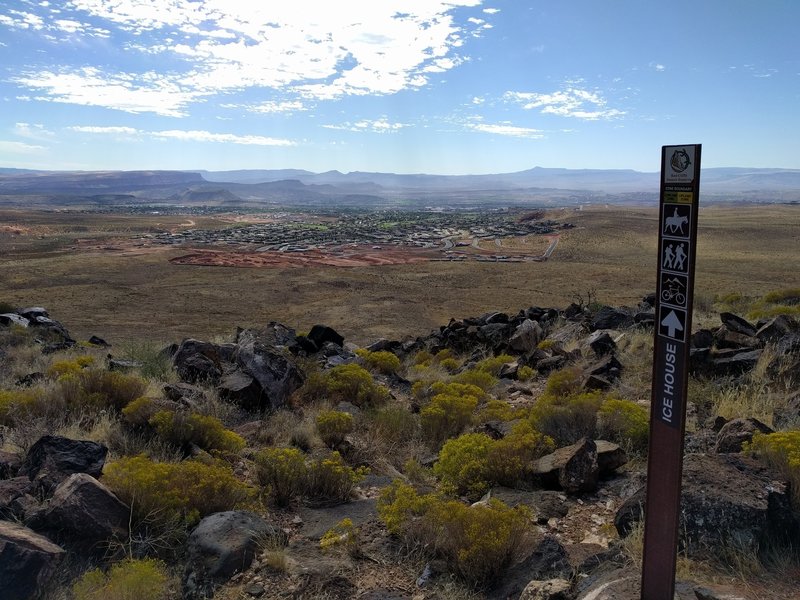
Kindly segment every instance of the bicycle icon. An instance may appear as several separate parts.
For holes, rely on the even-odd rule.
[[[684,294],[677,289],[673,288],[669,288],[662,291],[662,301],[667,302],[674,301],[673,303],[683,306],[686,302],[686,298]]]

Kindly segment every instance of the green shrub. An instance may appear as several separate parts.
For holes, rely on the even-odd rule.
[[[308,466],[307,485],[306,494],[308,498],[316,502],[325,503],[341,503],[349,501],[355,487],[368,474],[368,469],[364,467],[352,468],[346,465],[338,452],[332,452],[329,456],[312,462]]]
[[[497,378],[487,371],[483,371],[470,369],[462,372],[453,377],[453,382],[462,384],[473,385],[480,388],[485,392],[495,386],[498,382]]]
[[[349,413],[333,410],[325,410],[319,412],[316,418],[316,423],[319,434],[324,443],[330,447],[335,447],[343,441],[346,435],[353,431],[353,417]]]
[[[454,358],[445,358],[438,362],[439,367],[443,369],[449,373],[453,373],[461,366],[461,362]]]
[[[630,450],[642,452],[646,450],[649,436],[649,413],[645,408],[634,402],[627,400],[615,398],[607,398],[598,410],[598,428],[599,437],[613,441]]]
[[[71,360],[61,360],[53,362],[47,370],[47,375],[51,377],[56,378],[69,374],[76,374],[94,364],[94,360],[93,356],[83,355]]]
[[[415,354],[412,360],[413,364],[420,366],[426,367],[430,365],[434,358],[430,352],[426,350],[422,350]]]
[[[348,401],[359,407],[375,406],[384,403],[389,397],[389,392],[385,387],[375,382],[371,374],[358,364],[352,363],[336,366],[326,372],[310,375],[304,387],[304,395],[313,399],[327,397],[331,402]]]
[[[160,437],[169,443],[181,447],[193,444],[206,451],[218,451],[236,453],[242,450],[246,444],[245,440],[235,432],[225,429],[220,420],[214,417],[186,411],[174,411],[162,410],[153,415],[149,421]]]
[[[329,551],[337,547],[343,547],[352,555],[358,555],[360,551],[359,548],[358,536],[359,530],[354,525],[350,518],[344,518],[322,536],[320,540],[320,547],[323,552]]]
[[[457,501],[440,499],[432,495],[421,496],[410,486],[395,481],[391,486],[385,489],[378,502],[378,513],[391,533],[403,537],[407,543],[418,545],[444,559],[453,572],[475,586],[487,585],[500,576],[506,567],[512,563],[527,534],[531,519],[530,511],[523,504],[512,509],[494,498],[483,504],[469,506]]]
[[[423,435],[435,445],[437,446],[449,437],[459,434],[470,422],[472,414],[478,403],[478,398],[471,395],[458,395],[450,393],[439,393],[432,398],[430,404],[421,410],[420,416]]]
[[[362,467],[354,469],[345,464],[338,452],[333,452],[328,456],[320,459],[307,461],[303,454],[295,448],[271,448],[257,454],[255,458],[259,484],[268,488],[277,505],[286,506],[294,497],[302,496],[317,503],[339,503],[348,501],[354,488],[366,475],[368,470]]]
[[[389,443],[394,444],[410,440],[417,434],[418,428],[418,419],[408,410],[401,406],[393,405],[388,405],[370,414],[370,419],[373,427],[379,438]]]
[[[60,393],[69,407],[81,409],[89,408],[100,409],[110,408],[119,412],[132,401],[142,396],[146,390],[148,384],[138,376],[124,374],[119,372],[96,369],[84,369],[76,373],[68,373],[59,377],[58,383]]]
[[[127,342],[122,349],[122,355],[124,359],[132,361],[139,364],[138,371],[145,378],[162,380],[167,379],[172,372],[172,365],[171,360],[168,354],[162,351],[162,348],[157,345],[147,342]]]
[[[592,391],[563,396],[543,395],[532,408],[530,414],[531,423],[536,430],[554,439],[559,446],[572,444],[584,437],[594,437],[597,425],[597,412],[604,400],[602,393],[598,391]]]
[[[433,468],[435,474],[440,480],[444,492],[465,495],[472,500],[477,499],[494,485],[503,485],[512,487],[529,478],[529,470],[534,460],[553,450],[555,446],[553,440],[534,430],[528,422],[520,422],[513,428],[511,433],[502,439],[494,440],[485,434],[477,433],[465,434],[445,443]]]
[[[576,367],[570,367],[553,372],[548,378],[545,389],[545,393],[550,396],[562,397],[574,394],[580,391],[582,386],[581,377],[582,373],[580,369]]]
[[[536,376],[537,372],[536,370],[526,365],[523,365],[518,368],[517,375],[517,380],[524,382],[528,381],[532,379]]]
[[[230,510],[246,503],[253,498],[253,489],[237,480],[229,466],[219,462],[208,464],[194,460],[188,460],[177,463],[156,462],[142,455],[132,457],[125,457],[106,465],[102,481],[115,492],[120,499],[131,507],[137,522],[164,526],[176,522],[195,523],[203,516],[216,512]]]
[[[433,467],[434,473],[441,482],[445,492],[451,493],[464,494],[473,499],[478,498],[488,490],[490,484],[487,471],[490,448],[495,443],[493,439],[483,433],[470,433],[448,440],[441,449],[438,460]]]
[[[76,600],[160,600],[167,597],[167,577],[165,565],[159,561],[151,559],[135,560],[131,559],[113,565],[106,574],[98,568],[87,572],[73,585],[72,591]]]
[[[499,373],[504,364],[513,362],[516,360],[513,356],[506,354],[501,354],[497,356],[484,359],[480,361],[475,365],[475,369],[488,373],[496,377]]]
[[[122,409],[122,415],[125,422],[134,427],[142,427],[148,425],[151,418],[162,409],[154,399],[146,397],[141,397],[132,401]]]
[[[278,506],[286,506],[304,491],[306,485],[307,473],[304,454],[296,448],[269,448],[257,454],[255,458],[257,478],[260,485],[268,488],[271,495]]]
[[[795,429],[767,434],[756,432],[751,441],[743,447],[743,451],[752,453],[764,460],[774,468],[778,470],[790,481],[795,507],[800,509],[800,430]]]
[[[399,358],[394,354],[388,351],[378,351],[374,352],[364,349],[357,349],[356,353],[365,363],[370,370],[389,375],[395,373],[400,369],[401,363]]]
[[[796,304],[800,304],[800,288],[787,288],[789,289],[775,290],[763,295],[763,301],[769,303],[794,305]]]
[[[517,412],[508,402],[491,398],[487,403],[477,414],[474,420],[477,423],[485,423],[489,421],[511,421],[518,417]]]
[[[552,438],[534,430],[528,421],[522,421],[514,425],[510,434],[496,441],[491,445],[487,459],[486,473],[488,481],[493,485],[501,485],[511,487],[516,487],[518,483],[528,481],[530,477],[530,471],[533,461],[555,450],[555,444]]]
[[[0,390],[0,425],[12,426],[18,423],[43,414],[51,407],[47,397],[41,388],[34,388],[30,389],[8,390]]]

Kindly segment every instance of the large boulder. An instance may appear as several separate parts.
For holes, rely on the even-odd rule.
[[[257,515],[246,511],[227,511],[213,514],[204,518],[191,534],[188,541],[188,560],[183,579],[183,597],[189,599],[211,598],[215,588],[229,580],[235,573],[244,571],[249,568],[261,543],[267,542],[271,539],[285,545],[288,538],[283,531],[270,525]]]
[[[789,487],[785,482],[776,479],[764,465],[744,456],[732,454],[690,454],[685,459],[681,500],[680,533],[682,546],[689,557],[701,557],[733,543],[740,550],[757,553],[759,548],[792,540],[798,535],[798,524],[792,512]],[[620,506],[615,518],[615,525],[621,536],[627,535],[642,515],[642,507],[646,512],[644,487]]]
[[[126,536],[131,510],[104,485],[88,474],[75,473],[57,487],[46,509],[30,525],[36,529],[51,531],[87,542],[99,542],[116,537],[121,539]]]
[[[542,339],[544,334],[541,325],[536,321],[529,319],[525,319],[516,329],[508,341],[509,348],[517,352],[524,353],[528,353],[534,350]]]
[[[95,442],[86,440],[76,440],[59,436],[46,435],[39,439],[29,450],[19,471],[20,475],[26,475],[32,481],[36,481],[46,493],[52,492],[56,486],[69,476],[75,473],[86,473],[96,478],[100,476],[104,465],[108,449],[105,445]]]
[[[241,338],[233,357],[235,362],[244,374],[251,377],[261,388],[261,393],[258,397],[258,405],[247,408],[253,408],[274,410],[284,405],[291,394],[303,384],[303,377],[296,365],[287,353],[265,343],[259,338],[255,337]],[[248,397],[256,398],[256,391],[245,379],[240,377],[240,382]]]
[[[741,317],[729,312],[722,312],[719,318],[728,331],[732,331],[748,337],[755,337],[757,331],[756,327]]]
[[[176,372],[183,381],[189,383],[199,383],[204,382],[217,383],[223,372],[222,358],[219,347],[215,344],[193,339],[185,339],[181,343],[173,357],[173,362]]]
[[[771,428],[757,419],[751,418],[737,418],[727,422],[723,425],[718,434],[715,449],[716,453],[736,453],[741,452],[744,444],[751,441],[756,432],[767,434],[774,432]]]
[[[552,486],[556,484],[567,493],[589,492],[596,489],[599,476],[599,467],[597,457],[597,447],[593,440],[585,438],[575,444],[558,449],[554,452],[539,459],[533,464],[533,473],[540,476],[544,484]]]
[[[0,597],[9,600],[26,600],[37,597],[65,554],[63,549],[46,538],[25,527],[6,521],[0,521],[0,583]]]
[[[326,343],[330,342],[342,347],[344,343],[344,337],[330,327],[324,325],[316,324],[312,328],[308,335],[306,337],[315,344],[317,348],[321,348]]]
[[[16,477],[0,481],[0,519],[5,519],[10,520],[17,519],[21,520],[25,518],[25,510],[29,500],[35,492],[35,485],[28,478],[24,477]]]
[[[608,306],[604,306],[597,311],[592,317],[589,323],[591,332],[601,329],[620,329],[629,326],[633,323],[633,316],[626,310],[620,309]]]

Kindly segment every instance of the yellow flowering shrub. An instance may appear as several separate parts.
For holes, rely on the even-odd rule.
[[[396,481],[385,489],[378,502],[378,513],[390,532],[405,539],[408,543],[422,546],[429,552],[444,559],[453,572],[473,585],[480,586],[485,585],[498,578],[513,561],[517,551],[528,534],[531,521],[531,511],[523,505],[512,508],[495,499],[490,499],[487,503],[470,506],[454,500],[446,500],[431,494],[419,495],[412,486]]]
[[[781,472],[791,483],[793,498],[796,507],[800,508],[800,430],[795,429],[767,434],[756,432],[753,437],[751,442],[744,445],[743,450],[757,456]]]
[[[632,401],[612,397],[605,400],[598,410],[598,431],[599,437],[613,441],[633,451],[646,451],[649,435],[649,411],[642,406]]]
[[[333,410],[324,410],[317,414],[316,421],[317,429],[323,442],[330,447],[334,447],[339,444],[344,440],[345,436],[353,431],[353,416],[345,412]]]
[[[392,374],[399,371],[401,364],[400,360],[394,353],[387,351],[371,351],[364,349],[357,349],[356,353],[365,363],[368,369],[385,374]]]
[[[197,522],[201,517],[216,512],[230,510],[246,503],[254,497],[254,490],[237,479],[229,466],[221,462],[207,464],[194,460],[187,460],[177,463],[156,462],[143,455],[131,457],[125,457],[106,465],[102,480],[124,502],[130,506],[136,519],[140,522],[153,522],[165,524],[181,520],[189,524]]]
[[[113,565],[107,572],[97,569],[88,571],[73,585],[72,590],[75,600],[161,600],[167,597],[167,577],[165,565],[161,562],[153,559],[129,559]]]

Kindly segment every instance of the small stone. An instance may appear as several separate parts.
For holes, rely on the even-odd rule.
[[[262,596],[265,592],[265,588],[259,583],[254,583],[247,586],[244,591],[247,594],[254,597],[258,597]]]

